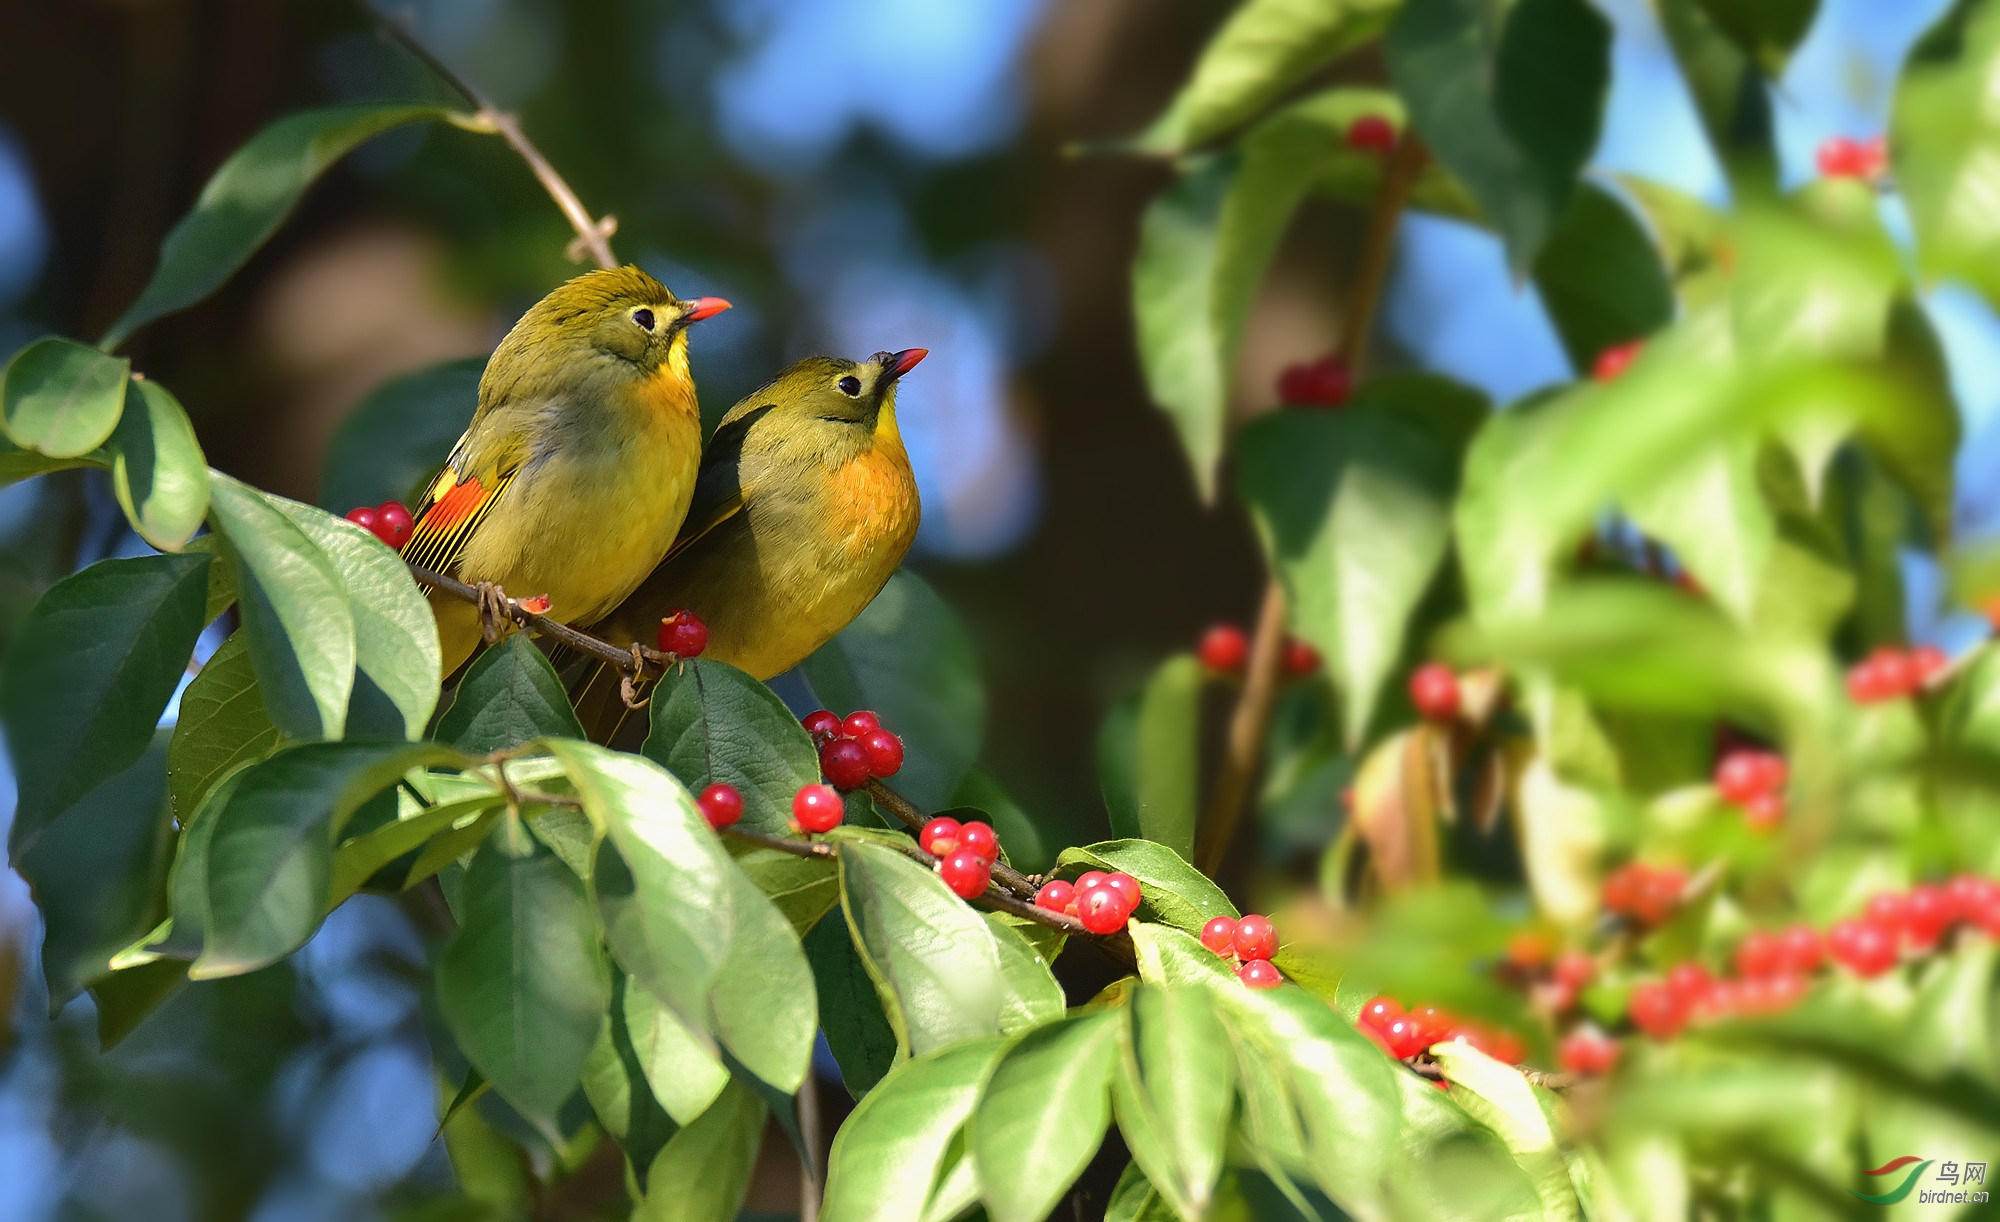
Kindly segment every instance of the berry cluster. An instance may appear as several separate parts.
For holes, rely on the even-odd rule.
[[[1457,719],[1462,706],[1462,694],[1457,675],[1447,666],[1441,663],[1426,663],[1411,674],[1408,687],[1412,702],[1420,716],[1432,722],[1447,723]]]
[[[409,538],[413,529],[412,515],[400,501],[389,500],[376,507],[358,507],[345,514],[346,519],[369,531],[390,548],[399,550]]]
[[[1816,159],[1819,172],[1827,178],[1849,177],[1872,181],[1883,176],[1887,169],[1886,143],[1882,136],[1859,141],[1846,137],[1833,137],[1823,142],[1817,151]]]
[[[1197,646],[1197,656],[1201,665],[1212,674],[1231,676],[1240,675],[1248,660],[1250,645],[1248,636],[1239,625],[1225,623],[1214,625],[1205,631]],[[1282,665],[1285,674],[1296,679],[1316,672],[1322,664],[1321,656],[1312,646],[1295,638],[1288,638],[1285,644]]]
[[[1665,922],[1680,906],[1687,881],[1686,872],[1674,867],[1651,867],[1635,862],[1621,867],[1608,876],[1602,887],[1602,903],[1607,911],[1629,918],[1644,926],[1656,926]]]
[[[1721,800],[1741,808],[1745,823],[1752,831],[1765,832],[1775,830],[1782,821],[1785,810],[1784,790],[1788,779],[1788,769],[1783,757],[1770,751],[1737,750],[1728,753],[1718,763],[1713,776],[1713,783]]]
[[[823,708],[809,714],[800,721],[818,746],[821,770],[826,780],[839,790],[849,791],[865,787],[871,778],[887,778],[899,771],[905,756],[904,744],[898,736],[883,728],[877,714],[866,710],[854,711],[844,719]]]
[[[1439,1043],[1460,1043],[1476,1049],[1504,1063],[1517,1065],[1525,1058],[1525,1047],[1511,1032],[1456,1018],[1437,1005],[1427,1004],[1407,1010],[1395,999],[1382,994],[1365,1002],[1355,1026],[1394,1059],[1407,1061]]]
[[[708,643],[709,633],[704,623],[692,612],[683,608],[662,619],[656,637],[656,645],[659,651],[682,659],[696,657],[703,653]]]
[[[919,832],[919,844],[927,852],[938,858],[936,869],[948,887],[963,898],[971,899],[983,894],[989,885],[992,869],[999,856],[999,845],[996,834],[989,824],[978,821],[961,822],[948,816],[938,816],[928,821]]]
[[[1352,394],[1352,378],[1350,370],[1337,354],[1330,353],[1312,362],[1288,365],[1281,372],[1276,386],[1280,403],[1291,406],[1335,408],[1343,405]]]
[[[1221,915],[1204,924],[1200,937],[1202,944],[1216,955],[1237,960],[1237,976],[1244,986],[1254,989],[1275,988],[1284,982],[1284,976],[1270,961],[1279,947],[1273,924],[1266,916],[1252,913],[1237,920]]]
[[[1537,933],[1521,932],[1511,937],[1508,944],[1504,975],[1546,998],[1549,1008],[1557,1012],[1567,1011],[1573,1007],[1582,988],[1595,978],[1597,963],[1588,953],[1576,948],[1555,953],[1547,940]]]
[[[1396,128],[1386,117],[1374,114],[1367,114],[1356,119],[1346,128],[1345,141],[1349,147],[1358,151],[1380,154],[1385,154],[1393,150],[1398,140]]]
[[[1600,351],[1592,366],[1592,378],[1599,382],[1609,382],[1622,375],[1642,351],[1643,341],[1633,341],[1613,346]]]
[[[1846,684],[1849,695],[1857,704],[1877,703],[1914,695],[1934,680],[1950,664],[1947,656],[1935,646],[1922,646],[1909,650],[1900,650],[1890,646],[1881,646],[1847,671]]]
[[[1129,873],[1092,870],[1082,874],[1072,883],[1059,879],[1048,882],[1036,894],[1035,903],[1043,909],[1075,916],[1089,932],[1101,935],[1115,933],[1123,928],[1143,897],[1141,883]]]

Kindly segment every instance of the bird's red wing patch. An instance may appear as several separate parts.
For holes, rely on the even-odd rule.
[[[510,483],[514,473],[510,471],[501,474],[490,489],[477,477],[467,477],[448,486],[418,513],[411,536],[402,553],[407,561],[440,572],[452,572],[465,542]]]
[[[461,522],[476,509],[484,498],[484,491],[477,477],[469,477],[455,484],[423,514],[421,521],[437,531],[448,531]]]

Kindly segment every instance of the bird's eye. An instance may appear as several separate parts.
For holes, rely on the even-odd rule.
[[[655,317],[651,309],[641,308],[633,312],[631,317],[634,323],[648,332],[652,332],[655,327]]]
[[[851,375],[842,377],[837,384],[839,390],[850,397],[859,397],[861,386],[859,380]]]

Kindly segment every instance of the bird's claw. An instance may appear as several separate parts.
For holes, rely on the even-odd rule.
[[[481,621],[483,639],[488,646],[497,643],[502,633],[501,622],[513,619],[510,601],[501,587],[493,582],[479,582],[477,586],[477,606]]]
[[[636,679],[644,675],[646,662],[645,650],[638,642],[631,644],[631,669],[621,676],[621,698],[626,708],[634,710],[646,707],[648,699],[638,697]]]

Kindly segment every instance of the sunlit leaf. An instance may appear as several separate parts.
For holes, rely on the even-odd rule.
[[[1986,102],[1993,74],[2000,65],[2000,7],[1986,2],[1954,4],[1913,51],[1896,95],[1888,142],[1898,191],[1909,211],[1919,265],[1928,277],[1950,276],[1968,281],[1991,301],[2000,300],[2000,214],[1987,204],[2000,190],[2000,116]]]
[[[1555,1221],[1580,1217],[1568,1170],[1556,1137],[1533,1088],[1516,1069],[1464,1044],[1440,1043],[1433,1052],[1454,1088],[1464,1091],[1456,1101],[1499,1136],[1534,1181],[1544,1217]]]
[[[127,407],[103,449],[111,456],[113,491],[136,533],[162,551],[178,551],[189,541],[206,517],[209,498],[209,472],[193,428],[180,404],[156,381],[134,378],[127,394]]]
[[[1221,454],[1231,368],[1217,338],[1214,269],[1218,243],[1217,227],[1234,168],[1228,158],[1215,158],[1190,171],[1149,205],[1141,221],[1138,251],[1133,264],[1132,295],[1140,358],[1150,397],[1172,421],[1193,471],[1196,487],[1206,501],[1214,496],[1216,466]]]
[[[1145,839],[1126,839],[1063,850],[1057,861],[1056,872],[1072,877],[1083,872],[1079,867],[1126,872],[1141,881],[1142,900],[1136,913],[1142,920],[1159,921],[1196,934],[1207,921],[1219,915],[1234,917],[1240,915],[1222,890],[1169,847]]]
[[[796,1093],[809,1068],[815,1034],[819,1025],[812,973],[791,924],[745,873],[731,869],[733,932],[727,959],[734,967],[718,974],[709,997],[714,1034],[741,1066],[785,1095]]]
[[[770,688],[726,663],[696,657],[670,670],[650,695],[651,730],[641,750],[666,767],[693,793],[717,782],[732,785],[744,799],[743,828],[781,835],[789,826],[792,799],[799,789],[820,779],[818,755],[810,736]]]
[[[830,1158],[822,1218],[827,1222],[895,1222],[924,1217],[949,1147],[973,1112],[983,1085],[1008,1044],[998,1038],[969,1041],[930,1056],[901,1063],[863,1100],[836,1134]]]
[[[766,1104],[746,1084],[733,1080],[707,1110],[674,1135],[654,1159],[647,1176],[648,1194],[632,1210],[632,1222],[728,1222],[737,1217],[750,1185],[767,1118]]]
[[[1187,1218],[1204,1214],[1221,1169],[1234,1096],[1234,1064],[1225,1030],[1208,988],[1141,988],[1129,1007],[1129,1023],[1120,1030],[1120,1065],[1112,1092],[1121,1133],[1147,1178]]]
[[[653,1094],[625,1014],[627,994],[640,991],[614,969],[610,1005],[596,1042],[592,1047],[583,1069],[581,1085],[601,1126],[618,1142],[635,1172],[648,1166],[678,1127]],[[728,1076],[718,1063],[718,1093]]]
[[[55,459],[72,459],[91,454],[110,438],[120,419],[125,401],[129,362],[63,338],[40,338],[14,354],[0,377],[0,405],[4,405],[4,428],[9,439],[21,448]]]
[[[1038,1222],[1048,1215],[1095,1153],[1110,1119],[1109,1085],[1118,1064],[1120,1014],[1100,1012],[1039,1028],[1009,1050],[989,1081],[971,1121],[968,1144],[976,1161],[982,1201],[995,1222]]]

